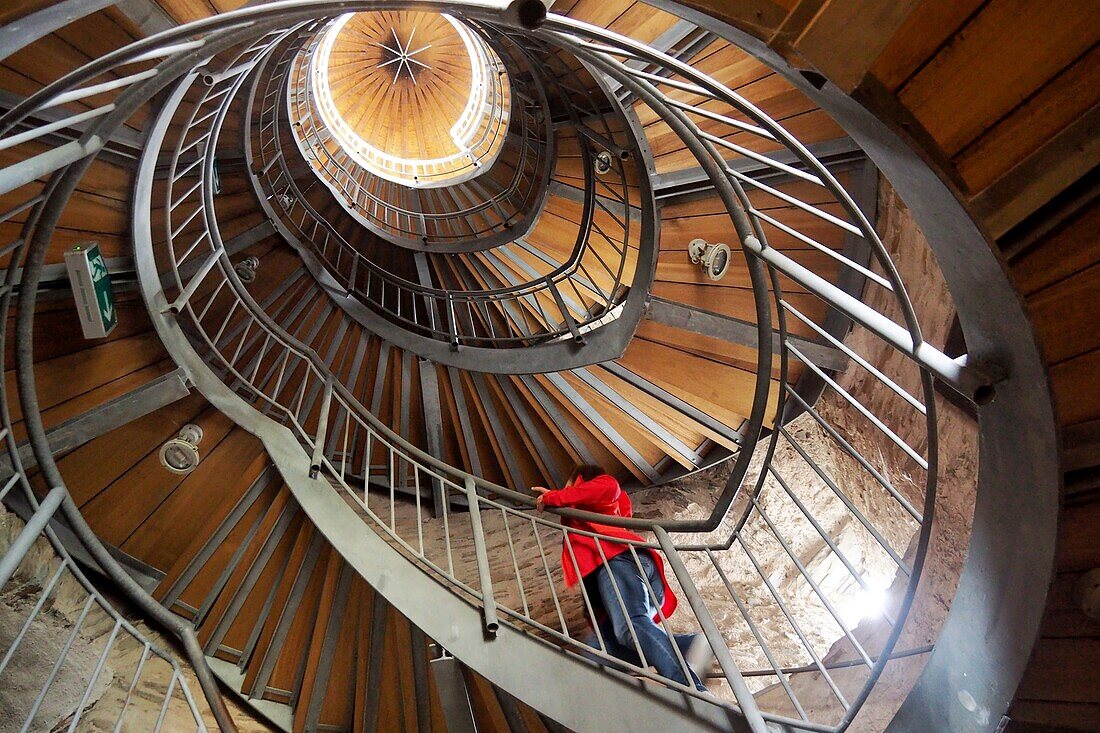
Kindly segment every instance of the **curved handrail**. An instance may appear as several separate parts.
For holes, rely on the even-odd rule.
[[[471,346],[492,348],[525,347],[555,339],[572,338],[574,331],[588,330],[621,304],[629,291],[622,282],[629,261],[635,257],[628,247],[633,216],[627,207],[621,219],[600,216],[605,226],[593,225],[594,213],[608,209],[592,195],[586,197],[573,253],[567,261],[537,279],[504,287],[465,291],[454,291],[410,281],[378,265],[352,245],[331,222],[314,208],[293,176],[279,142],[282,119],[277,114],[282,85],[277,74],[259,74],[249,100],[262,100],[264,108],[255,120],[258,160],[251,144],[246,140],[246,157],[254,185],[263,186],[258,198],[272,219],[283,222],[286,233],[326,263],[326,269],[349,296],[355,296],[361,303],[413,332],[461,347]],[[625,162],[616,159],[613,167],[615,181],[600,181],[600,194],[627,200]],[[553,292],[570,293],[570,289],[590,295],[600,306],[587,312],[571,308]],[[513,326],[513,332],[496,333],[492,319],[486,319],[490,330],[478,333],[474,313],[502,314],[504,322]],[[605,257],[588,254],[589,240],[597,236],[612,248],[621,243],[610,269]],[[602,267],[611,284],[597,286],[590,269]],[[273,67],[285,67],[296,51],[289,46]],[[582,135],[580,143],[588,158],[594,154],[590,140]],[[527,314],[527,319],[516,321],[517,313]],[[542,329],[532,331],[532,318]],[[574,119],[578,119],[576,109],[568,107]],[[589,174],[587,188],[595,190]]]
[[[488,249],[526,233],[534,223],[551,174],[554,134],[548,117],[540,121],[518,97],[511,97],[512,118],[519,121],[520,131],[508,134],[499,146],[494,140],[487,141],[498,151],[491,159],[471,161],[470,172],[442,183],[414,187],[385,179],[353,160],[353,154],[327,128],[324,121],[332,115],[318,117],[320,106],[315,85],[316,48],[326,33],[323,29],[314,32],[287,70],[286,88],[280,90],[291,124],[288,128],[301,155],[354,219],[389,241],[422,252],[462,252]],[[478,196],[467,206],[456,195],[445,195],[447,190],[465,188],[461,185],[476,178],[495,190]],[[499,186],[484,175],[498,157],[515,161],[512,179]],[[431,203],[435,197],[450,202],[449,208],[434,211]],[[505,130],[502,124],[487,127],[496,136]],[[520,78],[517,68],[509,70],[514,85]],[[512,58],[501,49],[496,50],[500,58]],[[535,97],[544,97],[541,89],[534,89]],[[535,109],[546,109],[545,98]]]
[[[759,181],[741,180],[735,170],[726,166],[718,148],[730,149],[726,137],[702,130],[699,119],[758,135],[762,131],[802,157],[803,169],[792,169],[808,175],[814,182],[835,193],[843,207],[851,202],[819,163],[805,157],[805,150],[787,138],[781,129],[727,89],[690,68],[620,36],[565,20],[548,22],[544,35],[552,41],[569,49],[595,67],[604,69],[662,114],[662,118],[680,133],[725,199],[751,261],[767,264],[776,283],[780,273],[800,283],[828,304],[845,312],[866,327],[869,333],[903,352],[919,370],[924,402],[914,398],[913,408],[923,416],[929,428],[927,452],[916,451],[895,434],[887,434],[927,475],[923,512],[917,512],[914,518],[920,526],[921,538],[914,562],[910,563],[899,556],[895,558],[900,571],[909,577],[900,615],[892,620],[893,630],[885,652],[873,663],[864,651],[863,660],[870,672],[859,696],[848,704],[838,690],[833,689],[845,712],[840,721],[830,729],[841,729],[847,725],[874,683],[896,639],[918,578],[931,519],[930,507],[934,496],[935,462],[935,436],[931,397],[931,379],[934,374],[959,381],[961,373],[952,371],[945,363],[946,358],[923,342],[918,328],[907,322],[916,318],[909,304],[892,265],[881,265],[886,275],[880,275],[900,305],[907,325],[900,326],[879,313],[870,312],[852,299],[846,299],[829,283],[768,245],[764,237],[763,212],[753,209],[741,183],[782,199],[782,191],[767,188]],[[342,459],[328,449],[329,440],[365,440],[366,446],[382,444],[380,452],[388,458],[388,474],[391,490],[402,468],[410,470],[417,481],[421,476],[444,482],[444,496],[461,491],[473,513],[499,511],[504,517],[504,528],[510,527],[508,522],[530,524],[536,537],[542,532],[553,532],[558,537],[579,532],[527,514],[515,504],[530,505],[530,498],[467,476],[461,482],[454,480],[462,474],[448,467],[434,464],[382,428],[377,430],[363,414],[352,414],[357,406],[331,378],[312,350],[286,336],[249,297],[230,266],[215,229],[206,232],[189,248],[192,254],[201,242],[204,253],[202,275],[185,283],[180,280],[178,267],[186,257],[173,259],[177,297],[171,303],[174,314],[185,318],[198,327],[199,343],[206,358],[225,367],[226,377],[256,405],[262,404],[291,425],[314,458],[315,467],[346,490],[353,488],[347,481],[347,450],[342,451]],[[728,668],[726,662],[732,663],[730,652],[708,626],[705,601],[691,593],[690,577],[683,575],[683,556],[703,553],[721,574],[721,568],[714,560],[714,553],[735,547],[751,559],[755,556],[750,541],[735,526],[727,543],[692,540],[676,544],[667,533],[669,529],[706,529],[705,524],[688,527],[670,522],[638,520],[632,522],[613,520],[597,515],[606,524],[649,527],[657,535],[658,543],[641,543],[646,547],[658,547],[665,551],[678,579],[687,579],[686,591],[696,616],[708,632],[708,636],[722,660],[727,682],[738,692],[737,697],[750,719],[754,702],[739,685],[736,667]],[[55,159],[43,160],[31,172],[65,171],[55,176],[43,195],[29,200],[36,213],[48,210],[53,217],[60,211],[96,148],[98,136],[107,133],[123,120],[124,107],[108,113],[91,130],[78,149],[70,149]],[[184,196],[180,201],[187,206],[180,212],[207,226],[216,226],[209,183],[213,165],[213,145],[208,142],[218,138],[215,126],[204,139],[200,134],[190,142],[204,152],[195,198]],[[389,504],[391,515],[389,522],[371,507],[369,495],[364,495],[360,507],[384,535],[388,523],[391,539],[431,571],[449,578],[440,564],[431,562],[424,547],[407,541],[397,532],[392,495]],[[324,4],[287,2],[230,15],[224,26],[211,23],[203,28],[229,27],[267,17],[287,21],[307,18],[305,10],[315,11]],[[220,335],[211,340],[202,329],[207,314],[221,315],[213,310],[220,293],[224,294],[231,306],[228,317],[222,322],[226,327],[244,326],[240,346],[232,357],[224,353],[233,342],[222,342]],[[498,606],[517,623],[525,624],[567,642],[573,640],[563,622],[561,630],[542,624],[528,612],[521,581],[518,599]],[[705,100],[724,104],[749,116],[753,123],[745,123],[703,107],[685,102],[682,97],[661,93],[658,88],[663,85]],[[296,374],[301,369],[301,383],[287,394],[280,390],[281,375],[272,384],[252,382],[269,364],[277,369],[281,360],[284,373],[294,358],[290,374]],[[494,587],[480,582],[491,573],[478,579],[478,586],[451,574],[450,581],[462,591],[474,593],[486,609],[487,625],[494,598]],[[737,518],[741,525],[750,512],[767,524],[767,511],[759,497],[765,487],[762,476],[756,483],[749,499],[750,510]],[[872,247],[882,248],[865,220],[854,210],[848,212],[849,221],[834,217],[836,225],[846,224],[866,238],[870,231]],[[41,261],[41,251],[55,224],[48,215],[39,227],[32,225],[39,266]],[[782,345],[781,359],[785,360],[788,353],[803,361],[808,369],[815,368],[786,337],[783,319],[779,322]],[[33,393],[33,379],[22,378],[20,384],[27,413],[38,415]],[[158,87],[139,79],[126,98],[128,102],[145,99]],[[39,104],[48,103],[67,87],[52,85],[50,94],[32,95],[33,103],[20,106],[22,115]],[[667,76],[639,71],[621,63],[622,58],[649,60]],[[803,710],[803,720],[792,720],[772,714],[765,717],[780,723],[817,730],[827,726],[806,719]],[[815,319],[791,307],[777,287],[775,291],[781,310],[811,325]],[[177,147],[170,178],[167,212],[170,223],[174,211],[171,185],[179,180]],[[879,383],[895,392],[902,388],[869,364],[861,364]],[[212,88],[227,95],[243,80],[229,75]],[[246,347],[248,329],[254,325],[263,336],[265,342]],[[305,407],[307,387],[318,387],[323,401]],[[8,113],[0,121],[6,134],[19,119],[19,114]],[[188,60],[193,66],[196,55],[186,56],[198,46],[191,45],[176,61],[178,66]],[[188,226],[185,222],[178,230],[168,224],[168,249],[172,251],[173,232],[184,232]],[[772,451],[781,434],[792,446],[797,444],[789,436],[777,429],[771,440]],[[210,293],[202,291],[214,280],[204,282],[212,273],[221,279]],[[66,79],[91,79],[95,70],[69,75]],[[840,397],[851,397],[834,380],[829,384]],[[825,426],[829,423],[809,405],[804,406]],[[238,367],[238,357],[251,361],[249,371]],[[144,286],[161,295],[160,284],[145,282]],[[770,343],[770,332],[762,328],[760,343]],[[815,662],[826,680],[831,679],[818,658]],[[786,691],[797,709],[798,703],[792,690],[787,686]],[[163,313],[154,313],[154,321],[174,317]],[[144,168],[152,175],[148,160],[155,160],[155,155],[147,155]],[[890,429],[880,421],[871,424],[885,432]],[[877,480],[881,479],[868,464],[863,467]],[[577,517],[593,516],[567,511],[561,514]],[[51,465],[47,444],[45,451],[44,465]],[[876,257],[886,257],[885,249],[875,249]],[[783,680],[773,660],[769,658],[778,679]],[[549,588],[553,590],[554,580],[548,570]],[[224,115],[218,115],[212,125],[219,125]],[[339,404],[335,412],[323,406],[327,405]],[[190,346],[183,344],[172,344],[174,350]],[[774,473],[774,468],[766,463],[764,471]],[[5,185],[22,179],[6,178]],[[480,496],[479,487],[492,496]],[[850,629],[843,629],[854,644]],[[822,378],[830,381],[830,376],[821,371]],[[382,5],[401,5],[405,3],[378,3]],[[20,324],[30,323],[20,315]],[[852,409],[859,410],[858,403],[852,402]],[[849,568],[857,579],[861,574]],[[890,544],[883,542],[884,549],[889,550]],[[138,213],[147,218],[149,211]],[[760,640],[761,647],[766,650],[767,645]],[[376,7],[365,2],[362,7]],[[848,348],[838,342],[838,348]]]

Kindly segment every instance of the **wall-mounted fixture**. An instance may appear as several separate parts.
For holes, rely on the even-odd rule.
[[[64,254],[66,266],[85,340],[103,338],[110,334],[118,322],[111,280],[104,259],[96,242],[86,242],[75,246]]]
[[[259,258],[252,256],[236,264],[234,268],[237,275],[241,282],[245,284],[249,284],[255,281],[256,277],[256,273],[259,265]]]
[[[693,239],[688,246],[688,253],[692,263],[700,265],[711,281],[717,281],[722,279],[729,270],[731,255],[730,249],[726,244],[720,243],[711,244],[702,239]]]
[[[197,467],[201,459],[198,449],[198,445],[203,436],[203,430],[196,424],[187,424],[180,431],[176,437],[166,442],[162,447],[159,455],[162,465],[171,472],[178,474],[188,474]]]
[[[595,172],[599,175],[605,175],[611,171],[612,167],[612,157],[610,152],[605,150],[598,153],[595,158],[594,165]]]

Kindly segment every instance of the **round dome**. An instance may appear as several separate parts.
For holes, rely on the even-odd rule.
[[[453,17],[438,13],[403,11],[378,11],[343,15],[326,29],[312,64],[311,79],[317,108],[343,148],[363,167],[384,178],[411,186],[426,187],[447,185],[475,176],[492,163],[503,144],[510,117],[510,92],[508,78],[501,61],[480,35]]]

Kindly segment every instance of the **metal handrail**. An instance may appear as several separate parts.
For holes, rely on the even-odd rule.
[[[548,119],[541,122],[515,98],[507,101],[522,128],[498,145],[495,137],[486,142],[498,152],[491,159],[477,160],[464,175],[449,171],[445,188],[453,188],[490,170],[497,157],[517,157],[513,178],[498,191],[463,208],[453,196],[454,206],[441,212],[392,200],[396,195],[407,202],[420,199],[430,188],[390,182],[354,160],[353,153],[335,138],[323,120],[316,115],[322,103],[317,101],[316,49],[326,30],[312,31],[312,39],[297,53],[288,71],[288,88],[281,89],[290,118],[289,130],[301,154],[354,218],[380,235],[405,246],[426,251],[470,251],[489,248],[527,231],[534,220],[550,174],[553,135]],[[503,119],[485,128],[496,137],[507,130]],[[471,223],[461,227],[453,225],[476,215],[485,222],[475,229]],[[518,69],[511,69],[514,84]],[[503,78],[497,78],[495,84],[504,84]],[[509,58],[501,48],[497,54]]]
[[[424,527],[419,521],[413,529],[400,527],[394,490],[405,475],[412,482],[419,511],[420,486],[429,482],[442,488],[444,508],[452,505],[452,497],[465,496],[472,514],[500,513],[505,528],[530,527],[533,534],[552,532],[561,538],[583,534],[610,543],[608,536],[567,527],[527,514],[532,498],[486,482],[445,465],[396,436],[367,412],[338,383],[320,392],[309,385],[332,384],[327,367],[311,349],[288,336],[249,299],[225,259],[214,250],[209,271],[222,277],[210,301],[176,300],[178,314],[190,320],[200,353],[240,395],[262,412],[290,427],[314,461],[315,468],[356,504],[372,526],[411,558],[483,604],[487,629],[495,626],[498,612],[520,624],[569,644],[577,644],[565,621],[544,552],[542,560],[561,625],[552,627],[531,615],[517,562],[514,578],[493,578],[484,559],[479,562],[477,577],[460,577],[451,558],[451,546],[463,540],[466,534],[445,531],[446,557],[433,559],[423,540]],[[566,510],[561,515],[597,520],[603,523],[652,530],[659,542],[625,543],[663,551],[669,559],[693,611],[723,663],[723,672],[743,712],[752,717],[753,702],[724,643],[717,633],[703,599],[684,570],[681,555],[703,554],[719,573],[718,552],[742,551],[758,566],[757,552],[737,528],[724,538],[701,542],[695,538],[678,543],[669,538],[668,530],[709,529],[705,524],[655,520],[625,520]],[[552,21],[542,33],[596,65],[601,65],[691,138],[688,142],[725,196],[736,223],[738,207],[749,201],[741,187],[716,164],[723,159],[693,123],[659,95],[613,65],[613,58],[604,52],[599,57],[562,31],[563,21]],[[900,613],[892,619],[892,643],[871,663],[869,654],[863,654],[869,677],[859,698],[847,701],[807,642],[806,646],[818,668],[830,683],[845,714],[836,729],[845,727],[874,683],[899,632],[917,580],[931,518],[935,471],[928,478],[923,510],[915,518],[923,537],[914,563],[905,562],[883,539],[883,549],[893,554],[900,571],[910,577]],[[355,488],[349,467],[357,452],[365,466],[364,477],[369,482],[374,464],[384,466],[380,472],[390,488],[389,499],[375,497],[368,491]],[[768,524],[792,559],[797,558],[772,524],[759,496],[770,469],[759,476],[751,492],[751,506],[738,523],[741,528],[751,514]],[[797,721],[764,712],[762,718],[810,730],[822,729],[822,725],[808,719],[788,684],[784,688],[804,717]],[[742,212],[740,220],[743,242],[755,238],[766,243],[758,216]],[[234,305],[220,308],[219,320],[205,321],[218,294],[225,294]],[[863,649],[824,595],[822,599],[839,626],[857,649]],[[799,355],[786,338],[785,323],[780,320],[784,367],[787,353]],[[283,375],[296,374],[301,378],[288,393]],[[928,404],[931,385],[928,368],[921,371]],[[617,40],[586,26],[583,30],[605,42]],[[793,444],[792,437],[777,429],[770,440],[770,452],[781,435]],[[837,184],[826,172],[820,179],[827,188]],[[690,696],[695,691],[661,680]],[[763,650],[767,648],[759,629],[753,629]],[[177,289],[183,293],[190,287],[177,279]],[[781,290],[775,289],[778,302],[786,309]],[[867,583],[858,572],[852,572],[857,582]],[[471,528],[475,544],[482,534]],[[210,210],[210,201],[194,203]],[[605,648],[595,652],[611,659]],[[895,292],[903,292],[898,284],[890,283]],[[653,675],[638,667],[636,674]],[[803,566],[798,568],[813,585]],[[257,336],[250,342],[246,336],[252,332]],[[320,415],[332,416],[322,424]],[[514,548],[510,530],[508,546]],[[759,122],[778,127],[766,119]],[[572,23],[565,30],[576,32]]]
[[[919,534],[918,549],[909,560],[879,536],[874,537],[908,581],[884,649],[872,661],[770,519],[764,497],[782,491],[814,522],[769,459],[746,485],[746,510],[727,518],[763,421],[759,414],[737,464],[744,467],[714,509],[722,531],[718,537],[674,539],[669,532],[715,530],[715,523],[613,518],[566,510],[561,516],[653,531],[658,541],[622,542],[599,533],[563,526],[528,512],[532,499],[445,465],[402,440],[356,402],[311,349],[288,336],[248,295],[231,266],[216,228],[212,198],[213,144],[225,115],[211,95],[234,94],[244,81],[244,72],[218,77],[192,113],[217,111],[207,131],[187,129],[173,151],[166,203],[167,240],[159,245],[170,258],[169,286],[143,270],[147,301],[162,306],[151,313],[158,328],[169,319],[187,322],[193,343],[168,343],[172,356],[189,362],[194,351],[248,402],[292,428],[317,469],[344,494],[353,494],[369,525],[409,555],[419,566],[481,603],[489,630],[501,612],[519,626],[573,644],[542,543],[580,535],[634,547],[664,551],[696,618],[719,658],[725,679],[753,730],[763,730],[765,720],[805,730],[844,730],[876,682],[901,630],[919,578],[932,519],[936,469],[936,440],[932,376],[966,387],[978,377],[924,342],[900,278],[869,224],[825,168],[771,120],[722,85],[686,65],[615,34],[565,19],[548,21],[540,36],[615,78],[677,132],[706,171],[736,225],[750,268],[769,268],[779,317],[781,373],[792,355],[821,376],[833,392],[866,417],[926,474],[922,508],[908,507]],[[261,53],[273,45],[263,32],[305,20],[320,9],[344,10],[345,3],[283,2],[230,13],[157,40],[177,45],[153,76],[135,76],[116,88],[115,108],[103,112],[75,147],[61,146],[45,157],[26,155],[0,171],[0,191],[53,174],[43,193],[28,197],[25,236],[7,249],[28,255],[19,318],[21,400],[40,466],[56,474],[35,400],[30,343],[36,273],[59,214],[102,140],[152,94],[203,59],[250,37],[262,42],[245,52]],[[918,372],[922,396],[908,401],[926,427],[927,449],[919,452],[803,355],[787,336],[785,315],[815,320],[786,302],[778,285],[780,273],[863,325],[873,337],[901,351]],[[512,530],[530,527],[542,555],[546,583],[561,623],[552,626],[530,609],[518,562],[512,576],[491,567],[487,550],[478,551],[477,577],[468,579],[451,560],[453,543],[490,541],[485,532],[443,529],[447,547],[438,563],[421,535],[426,529],[418,514],[412,531],[399,525],[394,492],[403,476],[440,483],[446,510],[462,495],[472,517],[500,513],[513,551]],[[896,324],[767,244],[763,216],[745,193],[747,185],[868,240],[906,325]],[[751,523],[770,532],[857,650],[868,673],[857,697],[847,701],[759,564],[762,549],[745,529]],[[718,560],[722,552],[742,552],[786,616],[844,713],[836,721],[812,721],[780,668],[791,665],[770,648],[767,631],[756,626]],[[686,569],[693,558],[701,559],[721,577],[800,718],[759,711],[732,655],[745,651],[729,649]],[[838,218],[728,166],[719,148],[745,155],[710,124],[766,138],[794,151],[810,181],[833,194],[847,214]],[[0,139],[20,148],[10,131],[32,110],[54,104],[119,61],[158,52],[156,44],[140,44],[67,76],[0,118]],[[138,247],[151,248],[148,189],[169,122],[159,118],[143,161],[139,193],[147,205],[135,214],[147,223]],[[874,467],[812,404],[801,405],[890,495],[896,494]],[[354,485],[350,461],[362,459],[368,484],[380,453],[390,493],[387,500]],[[177,168],[182,152],[200,150],[202,158],[184,196],[172,187],[188,175]],[[782,438],[829,482],[826,474],[785,430],[775,429],[766,445],[769,458]],[[871,379],[887,387],[903,383],[868,361]],[[178,269],[192,257],[204,264],[185,284]],[[193,73],[177,89],[166,109],[174,110],[197,75]],[[765,291],[759,344],[771,343]],[[641,72],[621,60],[646,59],[659,73]],[[767,386],[771,354],[762,354],[758,378]],[[200,227],[197,241],[177,242],[192,221]],[[848,502],[845,508],[873,534],[874,524]],[[750,117],[754,127],[714,110],[728,108]],[[398,7],[401,3],[363,3],[354,7]],[[859,570],[844,561],[855,581],[866,582]],[[611,660],[602,641],[596,653]],[[843,504],[844,490],[829,483]],[[789,390],[780,399],[801,400]],[[827,544],[833,539],[815,524]],[[451,527],[464,521],[452,513]],[[684,102],[684,93],[703,102]],[[654,675],[635,665],[635,674]],[[843,560],[841,548],[829,546]]]
[[[292,65],[290,59],[301,56],[289,43],[267,73],[266,68],[254,79],[250,102],[259,100],[263,108],[254,121],[254,145],[246,139],[246,159],[254,183],[262,193],[259,198],[272,220],[279,220],[301,248],[310,248],[345,291],[379,314],[416,333],[459,346],[516,348],[573,336],[575,330],[589,329],[620,304],[630,290],[622,283],[633,254],[628,246],[634,216],[626,206],[622,217],[599,216],[605,227],[593,226],[593,219],[600,210],[590,172],[585,201],[573,255],[549,274],[509,286],[471,291],[453,291],[407,280],[377,264],[349,242],[329,218],[320,214],[302,192],[312,184],[296,181],[280,143],[283,119],[278,113],[286,86],[277,70]],[[626,162],[616,158],[607,180],[599,181],[599,193],[605,197],[625,201],[627,194]],[[569,307],[553,291],[586,293],[600,305],[589,312]],[[478,333],[475,313],[501,314],[514,330],[498,334],[489,318],[490,331]],[[618,254],[608,266],[607,258],[588,253],[589,242],[594,236],[610,246]],[[594,144],[584,135],[578,140],[587,159],[595,155]],[[592,272],[601,270],[612,282],[606,287],[596,286]],[[310,136],[292,126],[299,143]],[[568,107],[573,119],[579,120],[577,109]],[[513,231],[512,238],[522,235],[522,229]],[[532,331],[532,319],[542,328]],[[548,54],[540,60],[553,64]],[[315,29],[304,34],[316,36]],[[411,304],[400,312],[402,304]]]

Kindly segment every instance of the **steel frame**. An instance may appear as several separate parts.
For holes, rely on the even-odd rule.
[[[953,250],[941,247],[937,252],[954,267],[944,267],[954,292],[958,293],[960,316],[977,330],[968,333],[968,342],[979,357],[962,361],[949,359],[923,341],[918,322],[897,274],[865,218],[807,151],[736,95],[682,63],[615,34],[557,18],[535,33],[555,44],[568,49],[591,66],[615,78],[632,95],[655,110],[685,141],[722,197],[736,225],[754,276],[758,299],[768,284],[760,278],[766,266],[779,310],[778,331],[784,336],[780,359],[781,382],[785,382],[789,356],[795,356],[812,369],[817,365],[786,335],[786,316],[799,317],[783,300],[777,273],[793,278],[903,353],[920,371],[922,394],[916,405],[928,424],[927,458],[909,448],[907,452],[926,472],[924,507],[919,513],[920,541],[914,561],[908,563],[895,554],[899,569],[910,578],[886,648],[873,660],[865,654],[862,662],[868,669],[868,681],[853,700],[847,701],[833,688],[846,711],[841,720],[831,725],[758,712],[723,639],[685,569],[682,557],[703,552],[717,568],[713,553],[733,547],[742,551],[759,570],[755,554],[740,534],[748,523],[760,519],[791,558],[791,549],[770,520],[760,499],[769,471],[761,471],[757,479],[742,486],[749,451],[742,451],[737,463],[742,468],[717,504],[714,516],[723,518],[737,491],[745,490],[749,505],[728,542],[673,542],[667,531],[707,531],[715,527],[711,522],[691,523],[646,520],[616,521],[621,526],[649,529],[656,533],[659,543],[637,543],[641,547],[658,547],[665,552],[705,634],[720,657],[726,681],[736,693],[744,719],[727,717],[723,725],[746,725],[758,733],[768,723],[810,730],[843,730],[850,722],[891,654],[916,588],[932,518],[936,469],[936,431],[932,379],[947,381],[964,393],[983,402],[995,391],[1001,399],[981,407],[983,461],[975,526],[977,535],[1000,522],[1025,521],[1037,524],[1043,541],[1039,554],[1051,554],[1052,513],[1041,497],[1017,497],[998,508],[994,499],[1000,499],[1010,471],[1037,482],[1057,469],[1048,437],[1054,433],[1049,407],[1032,385],[1042,383],[1040,364],[1023,317],[1009,287],[971,222],[952,203],[948,193],[923,166],[903,167],[912,160],[900,144],[847,100],[825,88],[816,96],[835,108],[841,108],[852,122],[853,137],[867,141],[867,148],[883,157],[879,167],[913,187],[912,208],[926,216],[935,211],[941,220],[928,229],[935,247],[936,234],[946,235],[943,241],[959,241],[960,236],[975,246]],[[522,611],[496,600],[511,581],[491,577],[482,551],[476,584],[470,584],[441,568],[397,532],[391,517],[388,525],[362,498],[363,510],[379,532],[363,538],[360,546],[348,540],[357,533],[350,530],[362,520],[348,511],[348,507],[328,482],[314,476],[321,472],[339,486],[345,472],[328,459],[323,448],[328,431],[356,431],[385,452],[391,487],[398,471],[408,470],[432,476],[443,488],[444,508],[450,503],[448,493],[465,493],[473,517],[484,511],[500,512],[507,523],[562,535],[590,534],[522,513],[532,503],[530,497],[456,471],[410,445],[357,408],[354,398],[326,375],[319,357],[289,337],[250,299],[232,270],[216,230],[210,238],[211,251],[185,285],[178,272],[186,257],[174,262],[177,296],[168,300],[151,255],[149,191],[139,186],[135,236],[144,249],[139,248],[137,263],[154,322],[173,355],[202,392],[233,418],[261,436],[278,466],[312,518],[334,534],[330,538],[362,575],[381,584],[394,572],[409,580],[409,558],[419,570],[409,588],[390,588],[396,605],[423,623],[425,630],[437,629],[444,638],[449,633],[415,607],[427,596],[443,604],[475,612],[483,629],[498,632],[496,644],[512,650],[510,655],[485,654],[487,645],[475,642],[470,635],[440,639],[501,679],[501,685],[558,710],[553,700],[527,685],[518,664],[526,665],[536,658],[539,667],[567,669],[561,662],[568,659],[556,650],[542,656],[534,650],[543,648],[522,629],[537,630],[570,644],[567,629],[556,630],[537,621]],[[246,9],[163,34],[108,55],[46,87],[0,117],[0,139],[17,140],[12,129],[30,113],[93,93],[119,92],[118,100],[103,111],[81,138],[0,171],[0,190],[8,191],[52,173],[44,193],[29,199],[25,206],[34,208],[21,237],[9,247],[27,257],[24,274],[28,287],[20,293],[17,333],[20,394],[35,455],[54,488],[46,512],[62,511],[92,555],[116,581],[145,608],[147,600],[104,551],[65,496],[41,421],[34,389],[30,340],[34,298],[45,248],[62,207],[104,139],[141,101],[218,50],[265,37],[263,32],[307,18],[327,3],[300,1]],[[779,191],[727,164],[718,148],[730,148],[721,137],[701,133],[691,115],[707,117],[688,105],[667,103],[660,86],[726,103],[753,118],[770,135],[786,144],[805,167],[804,177],[837,192],[848,218],[831,222],[867,239],[875,260],[905,314],[904,324],[889,323],[835,286],[767,246],[758,215],[748,202],[742,186],[749,186],[805,209],[803,203],[791,200]],[[950,643],[937,645],[920,685],[894,721],[894,725],[925,725],[927,729],[979,730],[985,724],[973,716],[973,710],[927,704],[929,693],[950,701],[952,696],[943,694],[953,688],[952,666],[972,671],[976,679],[997,680],[988,686],[982,700],[1001,710],[1027,657],[1022,652],[1003,654],[1003,650],[1016,647],[1010,641],[1035,629],[1038,619],[1035,600],[1025,594],[1010,594],[995,608],[988,608],[987,596],[979,592],[983,577],[1011,577],[1041,581],[1050,570],[1037,568],[1032,552],[998,551],[985,547],[967,563],[956,604],[942,638]],[[267,332],[254,375],[266,357],[269,341],[274,343],[312,383],[306,381],[289,396],[255,383],[235,366],[250,326]],[[211,340],[203,334],[199,312],[200,286],[207,277],[223,278],[225,285],[217,290],[232,295],[242,307],[244,330],[238,350],[231,358],[217,346],[220,336]],[[226,111],[222,106],[210,132],[176,148],[176,158],[196,147],[205,152],[200,171],[199,204],[177,228],[168,220],[169,243],[194,220],[209,228],[213,223],[208,182],[212,169],[213,140]],[[116,82],[80,87],[100,72],[143,55],[147,58],[168,58],[151,74],[137,74]],[[146,187],[152,182],[156,157],[167,127],[167,115],[158,120],[142,164],[141,177]],[[4,433],[16,474],[3,491],[9,491],[22,478],[25,490],[31,493],[11,436],[6,394],[2,404],[5,422]],[[663,680],[675,693],[655,688],[647,689],[639,702],[698,698],[698,694]],[[1023,414],[1042,429],[1030,439],[1029,451],[1019,451],[1018,436],[1010,429]],[[221,95],[241,86],[247,68],[228,65],[211,87],[230,82]],[[476,17],[503,8],[501,3],[487,3],[456,9],[447,2],[437,6]],[[757,408],[742,436],[747,448],[756,443],[763,423]],[[766,467],[780,437],[794,444],[790,435],[776,429],[766,443]],[[561,710],[564,719],[583,722],[595,709],[586,705],[583,710]],[[211,692],[199,664],[200,680],[224,726],[220,699]],[[761,320],[759,344],[766,342],[771,331],[765,301]],[[663,74],[653,74],[624,64],[622,59],[663,68]],[[826,384],[858,410],[861,405],[828,378]],[[606,516],[562,510],[562,515],[607,522]],[[744,45],[767,59],[771,55],[758,42],[742,38]],[[683,716],[696,702],[664,709],[667,716]],[[1014,305],[993,315],[987,306],[990,298]],[[168,624],[192,651],[195,641],[174,623]],[[991,637],[1009,643],[992,650],[975,644]],[[986,285],[979,298],[977,290],[962,289],[978,276]],[[864,411],[874,426],[891,437],[890,427]],[[825,680],[832,680],[809,645],[805,644]],[[11,287],[3,289],[2,306],[6,310],[14,293]],[[398,7],[402,2],[363,3],[362,7]],[[817,595],[822,595],[803,566],[796,564]],[[999,362],[1012,364],[1012,373],[986,365]],[[714,723],[721,717],[706,708],[703,717]],[[257,407],[281,418],[281,425],[257,411]],[[784,674],[769,655],[775,676],[782,681]],[[181,321],[200,326],[195,332],[182,330]],[[455,611],[465,625],[473,623],[469,614]],[[178,104],[187,85],[178,86],[174,102]],[[771,368],[758,370],[758,379],[766,381]],[[318,414],[311,409],[319,393],[322,399]],[[888,379],[872,370],[872,375],[889,388]],[[569,674],[586,676],[581,667],[572,666]],[[263,42],[246,50],[245,55],[264,49]],[[783,603],[769,582],[768,588],[781,607]],[[994,620],[1007,618],[1012,622],[994,627]],[[843,501],[841,486],[829,485]],[[332,401],[338,401],[341,410],[329,411]],[[475,530],[472,539],[476,544],[484,538]],[[801,714],[792,689],[785,688]],[[493,608],[506,620],[499,626]],[[739,36],[733,29],[722,29],[725,35]],[[608,680],[619,680],[614,673],[603,673]],[[363,551],[368,548],[373,552],[369,562]],[[761,366],[767,365],[770,355],[761,357]],[[816,472],[822,470],[803,454]],[[652,709],[642,704],[638,710],[647,713]],[[306,402],[307,385],[314,395]],[[206,340],[205,346],[195,343],[196,337]],[[639,711],[623,710],[628,718]],[[216,363],[223,377],[211,370]],[[368,566],[378,559],[383,567]],[[340,415],[334,425],[329,415]],[[937,208],[947,203],[946,214]],[[232,392],[227,382],[244,395]],[[878,538],[887,552],[890,546]],[[173,202],[170,185],[168,203]]]

